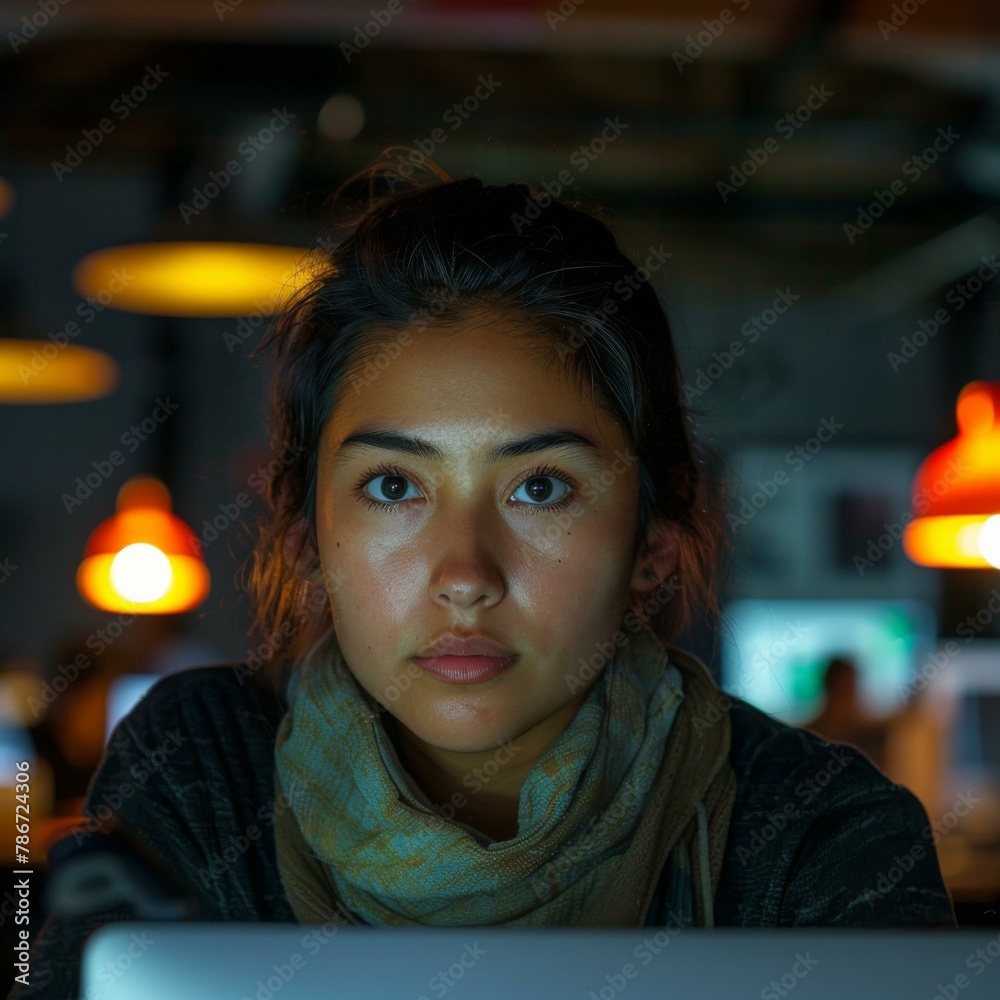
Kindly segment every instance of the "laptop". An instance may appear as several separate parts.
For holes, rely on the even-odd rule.
[[[791,996],[792,1000],[973,1000],[1000,996],[1000,928],[887,930],[681,928],[676,925],[627,929],[519,928],[508,926],[456,928],[416,927],[370,928],[330,924],[134,922],[108,923],[94,932],[85,943],[81,969],[81,995],[107,1000],[413,1000],[440,998],[475,1000],[674,1000],[775,1000]]]

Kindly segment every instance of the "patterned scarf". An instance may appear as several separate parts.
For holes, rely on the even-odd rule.
[[[507,924],[610,927],[642,925],[665,863],[671,864],[672,911],[682,923],[712,924],[712,900],[720,873],[736,785],[729,759],[730,727],[727,711],[719,709],[719,691],[699,659],[660,642],[647,627],[626,637],[589,691],[574,718],[535,763],[520,792],[517,836],[497,842],[471,827],[443,817],[404,768],[379,716],[380,708],[354,679],[332,634],[314,648],[290,679],[288,708],[276,736],[276,794],[275,835],[279,871],[292,909],[301,923],[325,922],[338,912],[352,924],[464,926]]]

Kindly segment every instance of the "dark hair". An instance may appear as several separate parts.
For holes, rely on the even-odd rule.
[[[415,335],[428,326],[454,323],[474,310],[503,310],[505,316],[522,322],[541,365],[563,362],[598,404],[624,421],[639,459],[640,498],[636,553],[654,515],[675,523],[682,528],[677,573],[646,597],[641,615],[665,642],[672,642],[690,623],[696,608],[710,621],[720,617],[715,581],[729,537],[724,528],[725,486],[696,454],[692,413],[681,398],[682,378],[665,312],[649,281],[651,268],[636,267],[622,252],[600,211],[519,183],[491,186],[474,177],[452,180],[438,165],[411,151],[408,160],[421,166],[400,183],[400,158],[391,146],[373,163],[343,183],[333,195],[334,207],[358,185],[366,189],[359,205],[318,236],[313,249],[324,248],[320,265],[276,314],[252,356],[266,355],[270,368],[271,446],[278,470],[267,486],[268,510],[259,522],[248,582],[253,608],[248,665],[253,672],[272,659],[267,687],[279,692],[286,668],[333,628],[326,583],[304,578],[320,570],[315,527],[316,463],[320,435],[347,380],[373,365],[381,348],[368,334],[372,329],[404,330]],[[295,525],[304,526],[298,553],[309,568],[299,577],[284,558],[286,539]]]

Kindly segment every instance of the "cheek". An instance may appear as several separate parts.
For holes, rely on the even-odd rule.
[[[394,543],[384,529],[376,532],[360,518],[342,517],[333,529],[334,518],[330,516],[320,529],[321,556],[328,576],[334,575],[339,584],[330,592],[337,634],[343,650],[363,657],[375,651],[392,652],[426,600],[427,564],[411,547],[404,548]]]
[[[508,578],[509,595],[518,606],[532,611],[533,631],[540,649],[563,649],[590,644],[618,625],[627,600],[627,591],[632,571],[631,551],[621,532],[604,512],[582,515],[560,533],[543,555],[533,549],[518,567],[512,567]]]
[[[342,539],[334,557],[342,575],[343,585],[334,596],[334,603],[345,621],[356,624],[371,634],[371,623],[377,622],[402,626],[411,620],[414,612],[426,598],[428,568],[425,560],[410,553],[402,553],[355,536],[353,540]]]

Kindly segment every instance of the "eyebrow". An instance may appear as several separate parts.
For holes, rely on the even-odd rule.
[[[601,450],[592,440],[569,428],[555,428],[503,443],[491,450],[487,457],[492,463],[558,447],[580,448],[596,455]],[[337,459],[348,449],[354,447],[370,447],[410,454],[439,463],[445,461],[444,451],[427,441],[389,429],[374,429],[353,434],[344,439],[337,452]]]

